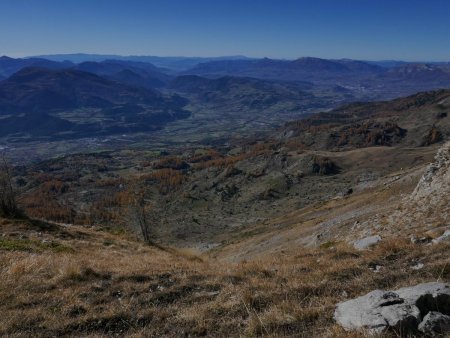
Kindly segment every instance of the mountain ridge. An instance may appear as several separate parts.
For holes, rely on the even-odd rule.
[[[72,137],[96,134],[101,135],[124,132],[152,130],[161,128],[168,122],[189,116],[189,113],[181,108],[186,104],[186,100],[176,96],[165,96],[155,90],[130,86],[89,73],[73,69],[53,70],[42,68],[24,68],[7,79],[0,82],[0,115],[5,115],[4,126],[18,124],[8,132],[8,128],[3,130],[5,136],[19,131],[24,132],[23,125],[28,126],[31,135],[36,135],[39,124],[29,123],[36,118],[31,115],[38,114],[43,120],[48,119],[46,126],[59,125],[65,125],[63,132],[72,132]],[[57,129],[47,129],[45,133],[39,132],[41,136],[55,137],[61,132]],[[18,114],[25,114],[21,118]]]

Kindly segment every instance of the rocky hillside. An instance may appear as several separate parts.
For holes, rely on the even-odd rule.
[[[296,142],[300,146],[317,149],[341,149],[357,147],[402,145],[407,146],[425,146],[440,142],[450,137],[450,89],[421,93],[391,101],[368,103],[353,103],[330,111],[317,114],[305,119],[289,123],[282,129],[277,138],[290,142]]]

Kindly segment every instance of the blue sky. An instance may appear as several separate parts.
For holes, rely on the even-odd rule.
[[[376,60],[387,59],[450,61],[450,0],[300,0],[229,0],[225,1],[205,0],[0,0],[0,55],[21,56],[41,54],[78,52],[127,55],[196,56],[244,55],[255,57],[294,58],[302,56],[313,56],[327,58],[347,58]]]

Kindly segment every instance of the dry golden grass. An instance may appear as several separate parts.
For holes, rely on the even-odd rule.
[[[118,235],[75,226],[63,227],[42,223],[1,220],[0,224],[3,235],[0,241],[0,313],[0,336],[96,336],[239,337],[265,336],[270,337],[358,337],[355,333],[346,333],[335,324],[332,318],[335,305],[339,301],[366,293],[376,288],[390,289],[426,281],[450,281],[450,245],[426,246],[414,245],[405,239],[386,240],[372,251],[358,252],[342,243],[331,243],[316,249],[299,248],[260,260],[231,264],[205,257],[197,257],[192,252],[147,246],[126,235]],[[410,269],[419,261],[426,265],[420,270]],[[384,266],[378,274],[369,268],[377,265]],[[54,245],[37,245],[50,242]]]

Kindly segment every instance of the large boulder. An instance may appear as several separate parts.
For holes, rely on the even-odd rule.
[[[390,329],[399,332],[403,335],[410,334],[416,334],[421,330],[434,331],[430,328],[437,327],[446,330],[446,324],[442,324],[443,318],[439,319],[442,325],[435,324],[435,314],[426,317],[429,313],[434,312],[444,315],[450,315],[450,284],[436,283],[423,283],[413,287],[407,287],[392,291],[375,290],[363,296],[347,301],[339,303],[336,308],[334,315],[335,320],[346,330],[364,330],[371,334],[376,334]],[[433,320],[429,320],[431,316]]]

